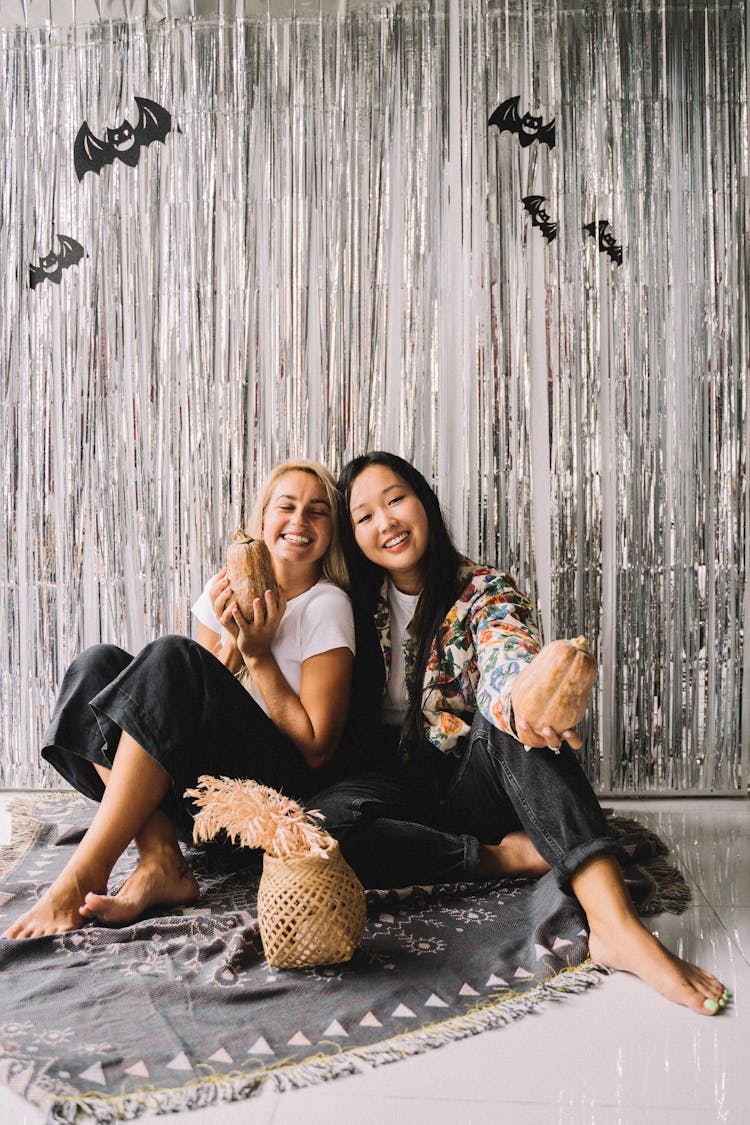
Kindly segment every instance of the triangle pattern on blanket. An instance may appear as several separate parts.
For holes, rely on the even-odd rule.
[[[89,1081],[95,1082],[106,1087],[107,1082],[100,1062],[96,1062],[85,1070],[79,1073],[79,1077]]]
[[[271,1055],[275,1053],[270,1046],[265,1038],[261,1036],[256,1041],[248,1050],[248,1054],[263,1055]]]
[[[566,947],[570,947],[574,944],[570,940],[557,937],[553,943],[552,948],[555,952]]]
[[[234,1061],[232,1057],[224,1048],[220,1048],[209,1057],[208,1061],[219,1062],[230,1064]]]
[[[142,1077],[146,1078],[150,1077],[150,1073],[143,1059],[142,1059],[125,1069],[125,1073],[137,1077]]]
[[[371,1011],[368,1011],[364,1017],[359,1022],[359,1026],[368,1027],[383,1027],[382,1023],[377,1019]]]
[[[180,1052],[177,1056],[168,1063],[166,1065],[168,1069],[179,1070],[193,1070],[192,1065],[188,1059],[184,1052]]]
[[[433,992],[425,1003],[425,1006],[444,1008],[449,1006],[447,1002],[442,999]]]

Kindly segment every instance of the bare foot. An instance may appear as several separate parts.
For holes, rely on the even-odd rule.
[[[84,905],[80,907],[80,914],[87,919],[94,918],[108,925],[124,925],[136,920],[152,906],[174,906],[185,905],[195,901],[199,895],[198,883],[180,852],[169,851],[151,852],[141,858],[135,870],[115,895],[89,893],[85,896]]]
[[[106,889],[106,875],[73,871],[66,868],[38,901],[2,934],[3,939],[26,939],[58,934],[78,929],[83,925],[85,918],[81,916],[80,908],[87,890],[93,886]]]
[[[636,918],[605,932],[596,932],[592,929],[589,940],[589,951],[593,961],[611,969],[626,971],[637,976],[671,1001],[687,1006],[702,1015],[714,1015],[725,1005],[729,995],[723,984],[711,974],[671,953]]]
[[[520,830],[509,833],[496,845],[480,845],[480,877],[486,878],[497,877],[520,877],[537,878],[548,872],[550,867],[537,850],[526,833]]]

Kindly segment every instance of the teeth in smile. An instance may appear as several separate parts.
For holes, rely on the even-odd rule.
[[[402,542],[407,538],[408,533],[404,532],[385,542],[385,548],[390,548],[398,545]]]
[[[282,538],[286,541],[303,545],[308,545],[311,541],[310,539],[303,536],[291,534],[285,534]]]

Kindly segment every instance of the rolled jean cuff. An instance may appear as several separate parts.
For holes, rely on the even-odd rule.
[[[464,834],[461,838],[464,844],[464,869],[466,873],[465,877],[467,881],[475,882],[480,880],[479,866],[480,862],[480,846],[478,838]]]
[[[621,865],[628,861],[628,855],[613,836],[606,836],[593,839],[577,846],[553,868],[554,875],[559,887],[564,890],[568,889],[572,876],[589,860],[600,855],[613,855]]]

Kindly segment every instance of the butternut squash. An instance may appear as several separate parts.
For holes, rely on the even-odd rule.
[[[530,665],[520,673],[513,687],[513,706],[533,728],[539,731],[548,726],[559,733],[571,729],[582,719],[588,704],[589,693],[597,675],[597,665],[584,636],[572,640],[560,639],[549,643],[536,655]]]
[[[249,620],[253,615],[253,602],[255,598],[264,599],[265,592],[269,589],[277,594],[277,585],[268,548],[263,541],[254,539],[241,528],[236,531],[227,551],[227,573],[231,588],[243,617]]]

